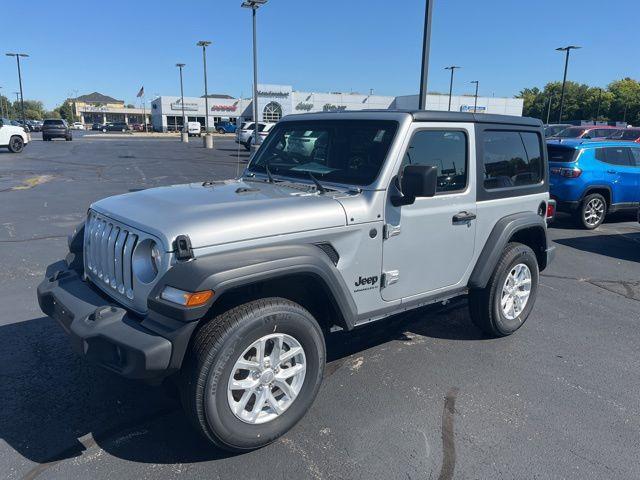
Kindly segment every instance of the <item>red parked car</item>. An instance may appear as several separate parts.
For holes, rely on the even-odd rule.
[[[607,137],[608,140],[622,140],[635,142],[640,144],[640,128],[626,128],[614,133]]]
[[[603,139],[613,135],[621,131],[621,129],[617,127],[602,125],[598,126],[575,126],[566,128],[554,136],[547,138],[552,140],[565,139]]]

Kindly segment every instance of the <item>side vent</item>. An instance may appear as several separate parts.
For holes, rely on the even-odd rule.
[[[336,267],[338,263],[340,258],[338,253],[333,246],[329,243],[320,243],[315,245],[320,248],[329,258],[332,262]]]

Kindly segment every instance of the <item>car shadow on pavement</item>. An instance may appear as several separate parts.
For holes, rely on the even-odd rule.
[[[32,471],[34,476],[62,461],[78,457],[89,458],[100,449],[115,457],[130,461],[165,464],[203,462],[227,458],[233,455],[211,447],[191,426],[174,395],[167,389],[127,380],[84,361],[72,349],[66,335],[54,321],[47,317],[0,326],[0,437],[21,456],[37,464]],[[484,336],[469,322],[465,299],[444,307],[423,308],[351,331],[331,333],[327,339],[328,363],[326,377],[339,369],[349,355],[389,342],[409,342],[417,336],[456,340],[482,340]]]
[[[562,213],[560,212],[549,226],[552,228],[559,228],[571,230],[582,230],[587,231],[578,219],[566,213]],[[634,212],[629,212],[625,211],[623,212],[617,212],[608,214],[605,219],[604,224],[612,224],[623,223],[637,220],[637,214]]]
[[[600,235],[591,235],[580,237],[572,237],[556,239],[553,241],[559,244],[583,251],[611,257],[616,259],[640,263],[640,232],[635,232],[613,235],[608,234]]]

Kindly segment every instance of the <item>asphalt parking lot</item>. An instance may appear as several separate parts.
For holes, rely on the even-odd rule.
[[[143,139],[128,135],[76,134],[73,142],[40,142],[39,133],[21,155],[0,151],[0,382],[0,475],[4,478],[273,478],[382,478],[576,478],[639,478],[640,408],[640,226],[630,216],[615,216],[595,232],[583,231],[562,219],[549,231],[558,248],[555,262],[542,276],[538,302],[526,325],[510,338],[486,340],[470,323],[464,299],[445,307],[418,310],[350,333],[334,333],[328,340],[329,363],[321,390],[311,411],[288,435],[264,449],[236,456],[213,449],[191,429],[176,400],[163,389],[125,380],[79,360],[60,327],[40,312],[34,294],[48,264],[65,256],[67,234],[84,216],[88,204],[105,196],[168,184],[234,177],[243,168],[249,155],[228,137],[216,137],[216,149],[206,151],[198,138],[185,145],[172,139]]]

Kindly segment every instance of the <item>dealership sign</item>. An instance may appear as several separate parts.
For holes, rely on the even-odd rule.
[[[305,111],[309,111],[313,109],[314,105],[311,103],[310,103],[301,102],[297,104],[295,108],[297,110]]]
[[[184,106],[184,110],[187,111],[198,111],[199,107],[198,103],[186,103],[185,101]],[[170,103],[170,108],[173,110],[180,110],[180,112],[183,108],[183,104],[179,101],[174,102],[176,103]]]
[[[211,107],[211,111],[235,112],[237,109],[237,105],[233,104],[235,105],[214,105]]]
[[[323,111],[328,112],[342,111],[347,109],[347,107],[345,106],[338,106],[331,104],[325,104],[323,107]]]
[[[470,105],[461,105],[460,107],[460,111],[463,112],[474,112],[474,106]],[[481,113],[486,111],[486,107],[484,106],[478,106],[476,107],[475,108],[475,113]]]

